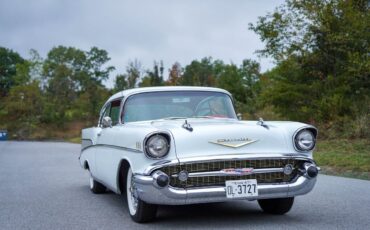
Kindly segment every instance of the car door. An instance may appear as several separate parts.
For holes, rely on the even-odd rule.
[[[96,158],[97,178],[101,180],[105,185],[111,188],[116,186],[116,169],[120,159],[119,148],[117,148],[119,139],[119,117],[122,99],[118,99],[110,102],[106,110],[103,114],[101,120],[108,115],[112,120],[112,127],[102,127],[101,131],[98,135],[97,140],[98,147],[95,154]]]

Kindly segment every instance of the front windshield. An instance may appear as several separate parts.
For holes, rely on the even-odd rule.
[[[172,119],[180,118],[203,117],[210,117],[231,118],[235,119],[236,117],[231,99],[227,94],[218,92],[196,91],[169,91],[167,92],[153,92],[137,94],[129,97],[125,104],[122,117],[123,122],[129,122],[151,120],[167,118]]]

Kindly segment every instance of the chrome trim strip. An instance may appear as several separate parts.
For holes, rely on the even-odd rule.
[[[155,163],[146,168],[143,174],[145,175],[149,175],[155,170],[163,167],[172,165],[193,163],[202,162],[202,163],[229,160],[253,160],[276,159],[284,159],[288,160],[291,159],[308,161],[315,164],[314,160],[310,158],[297,154],[287,153],[289,154],[268,154],[246,153],[244,154],[230,154],[226,155],[208,156],[192,157],[179,159],[175,159],[170,161],[166,161],[161,164]]]
[[[94,144],[96,145],[91,145],[86,147],[82,149],[81,148],[81,152],[89,148],[96,147],[105,147],[117,149],[129,151],[137,153],[144,153],[140,150],[139,150],[131,148],[120,146],[104,144]]]
[[[214,176],[234,176],[249,175],[265,173],[284,172],[284,168],[263,168],[261,169],[253,169],[253,171],[249,173],[239,173],[233,172],[235,173],[220,171],[216,171],[202,172],[198,172],[190,173],[187,175],[191,178],[195,177]],[[175,174],[171,176],[177,178],[178,176],[179,175]]]

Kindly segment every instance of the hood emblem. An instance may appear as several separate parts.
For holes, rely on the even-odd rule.
[[[209,141],[209,143],[211,143],[225,146],[233,148],[237,148],[253,143],[258,141],[259,140],[254,140],[247,138],[234,138],[230,139],[219,139],[215,141]]]

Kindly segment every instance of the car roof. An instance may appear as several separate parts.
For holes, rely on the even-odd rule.
[[[135,88],[121,91],[115,94],[108,99],[107,102],[118,98],[127,97],[131,95],[139,93],[154,92],[175,91],[203,91],[220,92],[225,93],[231,96],[231,94],[227,91],[219,88],[207,87],[184,86],[183,86],[161,86],[157,87],[149,87]]]

